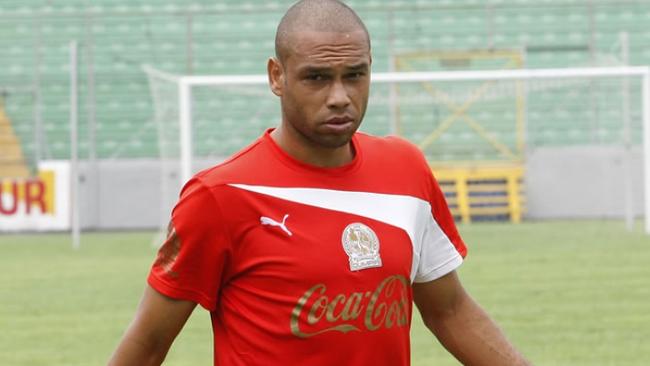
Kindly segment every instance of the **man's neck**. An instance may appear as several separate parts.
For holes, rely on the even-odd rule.
[[[274,130],[269,134],[275,142],[282,150],[295,159],[304,163],[315,166],[325,168],[330,168],[339,167],[348,164],[354,159],[355,153],[351,141],[342,147],[333,148],[318,146],[307,140],[296,132],[294,137],[288,135],[292,133],[287,131],[285,127],[280,126]]]

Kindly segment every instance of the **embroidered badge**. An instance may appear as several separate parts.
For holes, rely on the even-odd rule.
[[[380,247],[378,238],[374,231],[369,227],[360,223],[352,223],[345,228],[342,235],[342,240],[343,248],[349,258],[350,271],[355,271],[382,266],[382,263],[379,251]]]

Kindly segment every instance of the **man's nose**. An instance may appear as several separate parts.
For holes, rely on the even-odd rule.
[[[330,88],[327,103],[328,108],[333,109],[341,109],[347,107],[350,103],[350,99],[347,91],[344,84],[338,80],[334,81]]]

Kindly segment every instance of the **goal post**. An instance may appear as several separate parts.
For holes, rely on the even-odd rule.
[[[419,145],[427,155],[458,164],[493,162],[524,163],[527,148],[538,143],[547,144],[554,136],[564,138],[562,130],[547,132],[541,121],[552,121],[559,127],[573,120],[580,126],[568,130],[575,144],[613,145],[624,147],[623,129],[630,121],[619,121],[632,114],[638,124],[638,136],[632,136],[642,146],[644,231],[650,235],[650,67],[617,66],[611,67],[435,72],[403,72],[373,73],[369,112],[376,111],[378,124],[368,126],[366,121],[362,127],[379,134],[398,133]],[[279,117],[279,109],[270,106],[279,104],[268,88],[267,75],[217,75],[195,76],[172,75],[148,66],[142,66],[149,78],[158,125],[177,141],[164,143],[174,147],[173,161],[178,165],[180,183],[187,181],[196,170],[197,150],[197,121],[218,119],[236,104],[241,103],[242,113],[254,115],[257,122],[260,115]],[[219,126],[204,123],[200,138],[206,138],[205,127],[229,134],[246,124],[234,116],[224,118],[227,123]],[[602,107],[590,105],[580,97],[595,83],[600,90]],[[614,99],[623,97],[623,85],[632,89],[628,102],[636,112],[624,111],[623,102]],[[214,112],[202,111],[204,104],[214,104]],[[264,120],[262,125],[271,126],[278,120]],[[168,90],[167,96],[160,92],[161,85]],[[567,98],[575,98],[574,105],[568,105]],[[611,109],[611,103],[619,103],[621,107]],[[225,145],[219,137],[214,145]],[[233,151],[217,154],[223,158]],[[633,211],[628,208],[624,212],[628,217]],[[259,127],[251,136],[259,136]],[[492,130],[490,125],[503,124]],[[485,149],[478,154],[471,151]],[[462,140],[468,143],[461,147]]]

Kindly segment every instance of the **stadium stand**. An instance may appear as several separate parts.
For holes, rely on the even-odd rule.
[[[272,35],[279,18],[290,1],[186,1],[118,0],[87,1],[5,0],[0,5],[0,47],[5,51],[0,72],[0,86],[31,85],[38,90],[43,135],[38,144],[43,157],[64,158],[68,157],[68,42],[73,39],[81,41],[80,145],[82,157],[113,158],[156,157],[158,152],[156,130],[152,118],[148,85],[139,65],[147,63],[172,73],[215,74],[240,74],[263,73],[266,59],[273,51]],[[569,67],[617,62],[618,31],[630,33],[631,65],[650,64],[650,32],[645,25],[650,22],[650,8],[646,1],[535,1],[529,0],[487,1],[400,1],[356,0],[350,2],[365,19],[373,37],[374,71],[388,71],[391,56],[423,51],[518,50],[525,56],[525,62],[515,67]],[[606,105],[599,111],[586,110],[579,105],[554,109],[555,121],[538,121],[542,110],[553,109],[556,101],[576,96],[550,90],[528,103],[529,143],[539,145],[597,143],[607,144],[620,138],[620,128],[608,114],[620,113],[617,106],[607,106],[608,95],[594,94]],[[494,152],[476,133],[454,126],[427,153],[434,159],[457,160],[462,151],[455,151],[455,141],[475,142],[476,151],[460,159],[491,160]],[[221,104],[234,110],[232,115],[224,116],[216,125],[240,131],[239,137],[220,144],[219,154],[230,154],[269,123],[260,118],[244,124],[242,114],[246,107],[235,100],[212,101],[205,95],[205,103]],[[9,99],[6,110],[29,161],[35,150],[33,99]],[[514,149],[517,138],[497,107],[483,109],[479,118],[504,145]],[[413,110],[402,116],[403,123],[414,127],[405,129],[405,136],[416,141],[423,140],[432,129],[426,125],[438,117],[436,110]],[[386,111],[380,110],[368,116],[376,121],[369,125],[370,132],[388,133]],[[449,64],[412,63],[413,69],[450,69]],[[503,68],[503,63],[474,62],[468,68],[480,69]],[[214,151],[215,133],[200,141],[199,149]],[[198,114],[197,126],[215,125],[214,116]],[[598,116],[598,125],[582,125],[569,122],[594,120]],[[506,120],[514,120],[514,115],[505,115]]]

